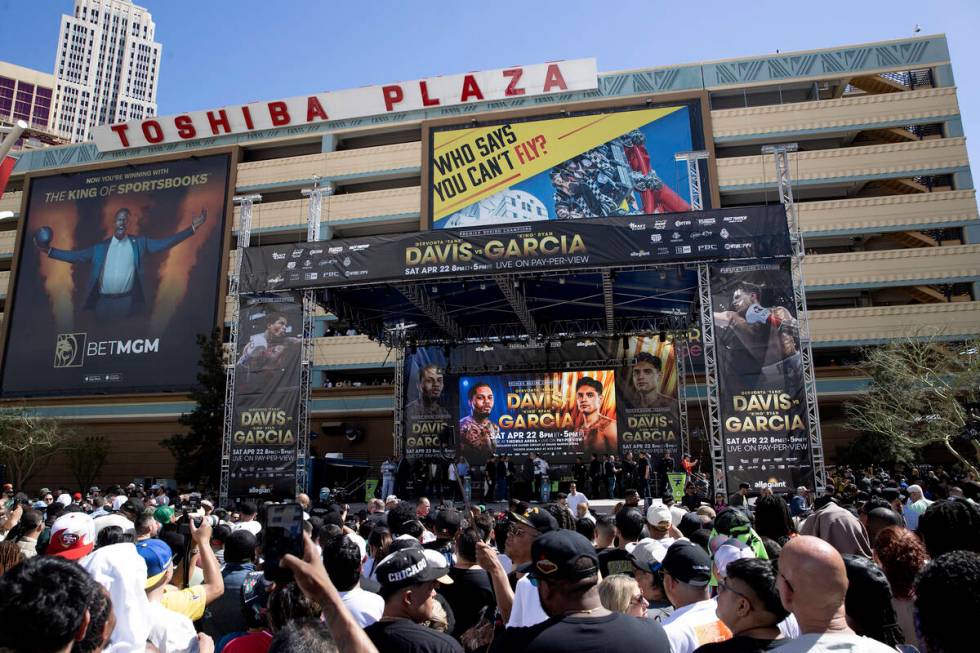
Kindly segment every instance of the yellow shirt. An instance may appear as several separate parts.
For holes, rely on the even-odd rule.
[[[206,592],[203,586],[194,586],[181,590],[169,587],[164,588],[164,593],[161,599],[161,604],[168,609],[181,614],[194,621],[199,619],[204,615],[206,604]]]

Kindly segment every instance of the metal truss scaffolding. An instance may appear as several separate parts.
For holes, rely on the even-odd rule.
[[[710,273],[708,264],[699,264],[698,269],[698,283],[702,339],[705,363],[705,382],[708,400],[708,427],[710,435],[710,448],[712,461],[714,492],[727,494],[727,487],[724,460],[724,439],[722,428],[714,332],[714,324],[710,282]]]
[[[404,420],[404,404],[403,400],[405,387],[405,351],[403,347],[397,347],[395,350],[394,389],[393,440],[393,447],[392,451],[398,454],[402,453],[404,440],[403,436]]]
[[[304,290],[303,295],[303,312],[300,393],[296,429],[297,462],[296,467],[296,483],[297,491],[308,492],[308,485],[310,434],[310,404],[313,368],[315,351],[315,318],[318,305],[315,290]],[[321,211],[323,197],[331,195],[334,189],[332,184],[321,185],[319,178],[314,175],[312,188],[302,190],[302,194],[308,198],[308,223],[307,242],[316,242],[321,239]]]
[[[679,427],[681,435],[681,454],[691,454],[687,399],[686,394],[686,371],[685,358],[682,352],[686,352],[688,347],[687,336],[685,335],[682,347],[678,347],[678,340],[675,336],[673,340],[677,380],[678,411],[679,417]]]
[[[691,210],[698,211],[704,210],[701,182],[700,162],[707,159],[709,155],[708,151],[701,150],[697,151],[675,153],[675,160],[686,162]],[[691,454],[687,399],[686,392],[686,369],[684,356],[679,354],[676,358],[678,381],[679,425],[681,432],[682,453]],[[684,343],[684,352],[688,350],[687,336],[685,334]],[[701,278],[701,270],[699,266],[699,289]],[[677,351],[675,338],[675,353]],[[702,322],[704,317],[702,311]]]
[[[219,494],[221,505],[226,505],[229,493],[231,445],[234,428],[234,394],[236,374],[236,361],[239,321],[239,284],[244,250],[249,246],[253,203],[262,201],[261,195],[250,195],[234,196],[233,201],[240,206],[240,221],[237,242],[237,254],[233,271],[229,278],[228,293],[232,298],[230,315],[225,317],[230,321],[229,337],[226,351],[225,364],[226,381],[220,469]]]
[[[800,348],[807,414],[808,435],[814,473],[814,480],[817,492],[822,493],[827,481],[812,353],[812,345],[805,294],[805,282],[803,268],[805,249],[794,199],[789,167],[789,154],[798,150],[796,143],[763,146],[762,153],[774,155],[781,204],[785,207],[793,252],[791,267],[795,306],[799,325]]]
[[[495,279],[496,283],[520,322],[531,338],[533,338],[537,335],[538,329],[534,319],[528,309],[526,299],[519,278],[515,276],[503,275]]]

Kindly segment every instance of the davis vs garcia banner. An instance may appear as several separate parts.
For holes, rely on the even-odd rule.
[[[267,498],[293,496],[296,488],[297,442],[297,429],[306,427],[298,424],[300,399],[303,299],[291,293],[283,293],[275,296],[242,298],[239,313],[239,337],[236,361],[233,418],[229,471],[229,495],[234,498],[243,497]]]
[[[210,333],[216,326],[223,255],[222,249],[230,156],[220,155],[35,178],[31,182],[9,310],[1,389],[4,397],[187,390],[195,384],[200,353],[195,336]]]
[[[418,281],[474,275],[667,262],[789,256],[791,252],[784,210],[780,205],[729,208],[663,215],[600,218],[578,221],[555,221],[374,236],[307,243],[246,248],[243,263],[241,287],[244,293],[402,281]]]
[[[430,217],[433,228],[439,229],[552,220],[690,211],[686,166],[675,163],[674,154],[704,147],[699,104],[694,101],[670,106],[610,110],[546,119],[525,119],[474,127],[437,127],[432,130],[430,140]],[[701,185],[708,188],[706,176]]]
[[[710,279],[724,447],[724,461],[727,484],[730,489],[745,481],[756,490],[767,486],[775,490],[786,490],[803,485],[812,488],[813,474],[798,327],[791,275],[788,261],[714,265],[710,268]]]

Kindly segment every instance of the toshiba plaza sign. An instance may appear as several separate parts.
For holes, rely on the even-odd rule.
[[[521,97],[596,89],[598,84],[596,59],[590,58],[514,67],[330,92],[273,101],[253,103],[163,117],[155,117],[113,125],[98,126],[93,130],[96,147],[103,152],[127,149],[321,122]]]

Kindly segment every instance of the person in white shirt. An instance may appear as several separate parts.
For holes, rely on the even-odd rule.
[[[385,604],[384,599],[379,595],[368,592],[360,587],[360,580],[363,557],[357,544],[348,535],[339,535],[323,543],[323,561],[331,580],[336,587],[344,604],[361,627],[367,627],[380,619],[383,613]]]
[[[845,599],[848,583],[845,565],[840,553],[824,540],[810,536],[800,536],[790,540],[783,549],[779,559],[777,586],[783,606],[795,616],[801,635],[779,647],[780,653],[814,653],[829,652],[894,653],[894,649],[873,639],[859,636],[849,627],[845,612]]]
[[[240,519],[234,526],[235,530],[242,529],[247,530],[254,535],[258,535],[262,527],[260,522],[256,519],[257,515],[257,509],[255,505],[248,502],[240,504],[239,511]]]
[[[577,491],[577,484],[573,482],[570,484],[569,491],[567,495],[567,500],[568,508],[572,514],[574,516],[578,517],[578,506],[582,503],[588,503],[588,497],[584,494]]]
[[[717,604],[710,597],[710,586],[712,563],[710,557],[703,548],[685,539],[674,543],[669,547],[662,563],[664,574],[664,590],[674,609],[673,614],[662,623],[670,641],[672,653],[691,653],[702,645],[731,639],[732,633],[716,614]]]
[[[192,217],[190,226],[169,237],[160,239],[150,238],[144,235],[129,235],[130,208],[121,208],[115,214],[113,221],[113,235],[109,238],[86,248],[75,250],[62,250],[51,246],[54,235],[50,228],[44,227],[34,233],[34,244],[50,258],[74,264],[89,263],[90,269],[84,292],[84,309],[94,309],[100,321],[123,319],[153,303],[144,282],[145,271],[144,264],[148,255],[162,252],[177,245],[195,234],[206,222],[207,214],[205,210]]]

